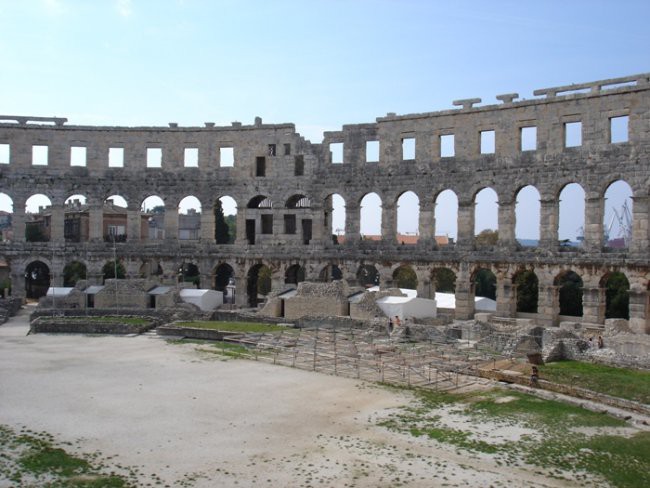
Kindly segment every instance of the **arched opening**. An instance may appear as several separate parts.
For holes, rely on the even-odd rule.
[[[178,212],[178,236],[179,240],[197,240],[200,238],[201,226],[201,202],[194,196],[188,196],[179,201]]]
[[[81,262],[77,261],[73,261],[65,265],[63,272],[63,287],[74,287],[79,280],[85,280],[87,277],[87,268],[85,264]]]
[[[151,195],[143,200],[141,207],[141,212],[145,217],[146,215],[148,232],[145,238],[149,240],[161,240],[165,238],[165,205],[163,199],[156,195]]]
[[[346,215],[346,208],[345,201],[341,195],[337,194],[332,194],[325,199],[324,212],[324,217],[325,235],[331,234],[333,244],[339,244],[343,241],[345,233]]]
[[[516,285],[517,300],[516,307],[516,312],[527,313],[537,313],[538,295],[538,279],[534,271],[530,270],[522,270],[513,277],[513,284]]]
[[[127,238],[127,209],[128,205],[126,199],[119,195],[112,195],[105,200],[103,210],[103,228],[104,240],[107,242],[126,242]]]
[[[272,201],[267,197],[263,195],[258,195],[250,200],[247,205],[247,209],[252,209],[246,212],[245,226],[245,231],[246,239],[249,245],[254,245],[256,242],[256,237],[258,229],[262,235],[273,235],[273,214],[262,212],[252,212],[253,209],[264,210],[270,210],[273,206]]]
[[[392,276],[394,285],[399,288],[410,289],[417,290],[418,281],[417,276],[415,272],[411,266],[406,265],[402,265],[395,269]]]
[[[630,284],[625,274],[621,272],[612,272],[605,276],[601,284],[606,290],[606,301],[605,318],[616,318],[629,319],[629,294]]]
[[[67,198],[64,203],[64,237],[67,242],[86,242],[89,238],[89,224],[88,220],[89,214],[89,210],[86,204],[87,200],[85,196],[80,194],[76,194]]]
[[[310,199],[303,195],[298,194],[292,196],[287,200],[286,205],[287,210],[297,210],[294,212],[284,212],[284,234],[291,235],[299,235],[303,244],[309,244],[312,238],[312,223],[311,214],[299,211],[308,209],[312,206]]]
[[[437,197],[435,203],[435,238],[438,246],[443,246],[452,245],[457,237],[458,215],[458,199],[456,194],[451,190],[443,190]]]
[[[46,196],[42,194],[36,194],[29,197],[26,201],[25,212],[26,210],[25,223],[25,240],[28,242],[46,242],[50,240],[51,236],[51,223],[52,219],[51,204],[51,200]]]
[[[252,209],[260,208],[260,209],[264,208],[268,209],[272,208],[272,201],[267,197],[262,195],[258,195],[250,200],[247,205],[247,208]]]
[[[50,286],[50,269],[46,264],[40,261],[34,261],[29,263],[25,271],[25,284],[26,298],[31,299],[37,299],[43,296],[45,296]]]
[[[179,283],[193,283],[195,287],[200,288],[200,274],[198,266],[193,263],[189,262],[183,262],[178,270],[178,279]]]
[[[483,189],[475,195],[474,224],[475,244],[478,246],[492,246],[496,244],[498,240],[498,197],[496,193],[493,189],[488,187]]]
[[[583,316],[583,282],[579,275],[572,271],[565,271],[556,277],[554,284],[559,287],[559,315],[566,316]]]
[[[0,193],[0,241],[8,241],[13,240],[13,200],[6,193]]]
[[[632,198],[633,194],[631,187],[624,180],[618,180],[609,185],[605,193],[604,216],[603,228],[604,234],[604,244],[607,248],[614,249],[628,249],[632,239],[633,217],[633,202]]]
[[[416,244],[419,237],[419,224],[420,206],[418,196],[412,191],[407,191],[401,195],[397,201],[397,242],[403,245]]]
[[[475,272],[473,281],[474,291],[474,297],[484,297],[492,300],[496,300],[496,277],[490,269],[480,268]]]
[[[103,280],[103,284],[107,279],[111,279],[115,278],[120,279],[124,279],[126,275],[126,271],[123,264],[120,260],[115,261],[111,260],[106,262],[102,268]]]
[[[247,289],[249,306],[253,307],[257,307],[259,303],[263,302],[268,294],[270,293],[272,284],[272,273],[270,268],[262,264],[255,265],[249,270],[247,278]]]
[[[286,204],[286,208],[290,209],[309,208],[311,207],[311,203],[310,199],[305,196],[300,194],[297,194],[292,196],[287,200]]]
[[[234,270],[229,264],[225,263],[220,263],[216,268],[214,274],[214,281],[213,288],[218,291],[225,292],[227,285],[231,283],[231,279],[234,279]]]
[[[585,210],[585,193],[581,185],[574,183],[570,183],[563,188],[559,196],[559,215],[558,238],[560,242],[563,246],[575,247],[580,246],[584,238]]]
[[[337,280],[341,280],[343,277],[342,271],[340,269],[337,265],[330,264],[322,269],[319,275],[319,281],[324,282],[329,282]]]
[[[437,268],[432,271],[432,279],[435,285],[436,293],[455,293],[456,278],[456,274],[452,270],[448,268]]]
[[[534,247],[538,246],[540,237],[540,226],[541,210],[540,195],[537,189],[533,185],[528,185],[523,188],[517,193],[515,211],[516,222],[515,229],[515,236],[519,244],[524,247]]]
[[[236,237],[236,227],[237,221],[236,217],[237,211],[237,205],[235,199],[229,196],[224,196],[217,199],[214,206],[215,226],[215,242],[218,244],[234,244]]]
[[[359,267],[357,273],[357,278],[359,286],[365,287],[367,288],[375,286],[379,286],[380,282],[380,276],[378,271],[374,265],[370,265],[366,264]]]
[[[297,287],[297,284],[305,280],[305,274],[304,270],[300,265],[294,264],[287,268],[285,275],[285,284],[295,284]]]
[[[363,239],[368,240],[382,240],[382,234],[381,230],[382,220],[382,201],[378,194],[373,192],[365,195],[361,200],[360,205],[360,232]]]

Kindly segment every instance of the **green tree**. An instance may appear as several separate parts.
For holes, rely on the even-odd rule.
[[[398,288],[413,289],[417,289],[418,282],[416,273],[408,266],[402,266],[395,270],[393,277],[395,284]]]
[[[115,278],[115,270],[117,267],[117,279],[125,279],[125,269],[121,261],[117,260],[117,266],[115,265],[115,261],[110,261],[106,262],[102,269],[103,276],[104,280],[111,279]]]
[[[475,244],[478,246],[493,246],[497,244],[498,240],[498,231],[490,229],[483,229],[475,238]]]
[[[69,262],[64,268],[63,273],[63,286],[68,287],[74,287],[79,280],[85,280],[86,278],[87,272],[85,264],[77,261]]]
[[[492,299],[496,299],[496,278],[494,274],[490,271],[486,269],[480,269],[477,273],[475,277],[475,296],[484,297]]]
[[[556,283],[560,287],[559,292],[560,315],[575,316],[582,316],[583,312],[582,303],[582,297],[583,293],[582,288],[583,284],[582,279],[574,272],[570,271],[562,275]]]
[[[606,307],[605,318],[620,318],[629,319],[629,282],[624,274],[619,272],[614,272],[608,277],[606,288]]]
[[[453,271],[447,268],[440,268],[435,270],[434,275],[436,291],[443,293],[455,293],[455,288],[456,276]]]
[[[234,243],[236,236],[236,215],[226,215],[225,220],[228,225],[230,238],[229,243]]]
[[[268,295],[271,290],[271,281],[272,273],[270,268],[266,266],[261,266],[258,272],[257,286],[257,290],[258,294],[264,295]]]
[[[33,223],[27,223],[25,229],[25,238],[27,242],[45,242],[48,240],[47,237],[42,230],[39,224]]]
[[[515,277],[514,284],[517,285],[517,311],[527,313],[537,313],[538,293],[538,280],[534,272],[530,270],[519,272]]]
[[[217,244],[227,244],[231,242],[230,227],[227,222],[224,215],[222,205],[220,200],[216,200],[214,207],[215,227],[215,240]]]

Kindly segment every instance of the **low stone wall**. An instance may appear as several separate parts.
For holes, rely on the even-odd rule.
[[[344,316],[348,315],[348,304],[347,300],[343,301],[339,300],[335,297],[299,296],[295,296],[284,301],[284,317],[288,320],[296,320],[304,317],[313,316]]]
[[[105,309],[94,308],[81,310],[77,309],[57,309],[37,308],[30,316],[30,322],[40,317],[93,317],[110,316],[139,317],[151,320],[155,325],[171,321],[174,310],[166,310],[144,309],[140,310],[132,309],[117,309],[113,308]]]
[[[11,316],[15,315],[22,306],[23,302],[22,298],[2,298],[0,301],[0,325],[6,322]]]
[[[30,325],[30,333],[69,333],[92,334],[114,334],[118,335],[129,334],[140,334],[153,328],[155,324],[151,322],[144,324],[131,324],[123,322],[106,322],[96,321],[82,322],[64,317],[39,317],[32,321]]]
[[[163,336],[172,336],[193,339],[220,341],[224,340],[226,337],[236,335],[239,333],[209,329],[193,328],[176,326],[171,324],[161,326],[156,329],[156,334]]]
[[[332,328],[336,329],[338,328],[342,329],[351,328],[363,328],[369,326],[368,322],[354,319],[342,316],[325,316],[323,317],[303,317],[296,321],[296,327],[301,328]]]

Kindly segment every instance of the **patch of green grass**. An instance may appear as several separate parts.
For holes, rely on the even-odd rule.
[[[221,341],[217,341],[210,344],[216,350],[215,352],[228,357],[240,357],[244,355],[250,355],[250,350],[246,347],[239,344],[235,344]]]
[[[562,361],[548,364],[540,367],[540,377],[551,382],[581,387],[597,392],[646,404],[650,404],[650,372],[613,367],[597,364],[574,361]]]
[[[236,322],[214,321],[193,321],[189,322],[179,322],[174,324],[175,326],[193,328],[217,330],[226,332],[249,333],[259,333],[276,332],[289,330],[287,327],[270,324],[249,322]]]

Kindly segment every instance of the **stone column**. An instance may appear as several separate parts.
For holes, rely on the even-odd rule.
[[[515,223],[516,219],[515,212],[515,202],[504,202],[500,201],[498,209],[498,244],[502,249],[511,250],[516,249]]]
[[[354,246],[358,244],[360,240],[360,207],[358,203],[354,202],[348,202],[346,208],[345,237],[345,244],[349,246]]]
[[[630,244],[630,251],[640,253],[647,253],[649,250],[650,227],[649,222],[649,198],[645,196],[641,197],[633,197],[632,220],[632,240]]]
[[[650,319],[647,315],[650,310],[648,306],[650,297],[648,291],[643,289],[640,287],[633,286],[629,292],[629,324],[631,329],[638,334],[650,334]]]
[[[558,326],[559,304],[559,287],[552,285],[540,285],[538,287],[538,317],[537,321],[540,325],[547,326]]]
[[[458,206],[458,239],[457,246],[467,248],[472,248],[474,244],[475,210],[475,201],[459,201]]]
[[[20,262],[16,261],[10,264],[11,292],[11,297],[21,298],[25,298],[26,294],[25,285],[25,269],[22,267]]]
[[[237,212],[236,217],[236,229],[235,244],[240,246],[248,244],[246,238],[246,209],[242,209]]]
[[[127,209],[127,240],[130,242],[139,242],[141,239],[141,214],[139,209]]]
[[[540,238],[539,247],[550,250],[556,250],[558,246],[559,205],[558,201],[554,199],[550,200],[542,200],[540,202]]]
[[[235,304],[240,307],[248,307],[249,302],[248,298],[247,285],[247,276],[235,276]]]
[[[14,205],[14,211],[12,215],[13,242],[25,242],[25,226],[26,219],[25,210],[25,206],[24,202],[21,203],[17,202]]]
[[[499,278],[497,279],[496,304],[496,314],[501,317],[516,317],[517,295],[517,285],[512,284],[508,279]]]
[[[435,245],[434,232],[435,234],[435,204],[431,198],[422,198],[420,201],[419,226],[419,235],[418,244],[422,246],[430,247]]]
[[[470,282],[470,276],[467,264],[461,263],[461,266],[456,278],[455,295],[455,319],[462,320],[467,320],[472,318],[474,314],[474,293],[473,288]]]
[[[423,298],[435,299],[435,294],[434,285],[432,281],[429,277],[422,278],[418,277],[417,292],[418,297]]]
[[[101,285],[103,282],[103,273],[100,271],[96,271],[94,272],[88,271],[87,274],[88,285]]]
[[[312,236],[310,244],[314,246],[323,246],[327,241],[327,243],[331,242],[331,231],[328,233],[324,233],[325,226],[323,224],[324,213],[323,208],[318,205],[314,205],[311,209],[312,229]],[[296,230],[302,232],[302,228],[300,227]]]
[[[584,287],[582,300],[583,302],[583,323],[589,323],[604,324],[606,301],[605,288],[591,287],[593,288]]]
[[[50,207],[51,211],[50,234],[50,242],[64,242],[64,207],[59,204],[55,204]]]
[[[213,243],[216,241],[215,236],[215,218],[214,213],[211,208],[207,211],[202,211],[201,216],[201,222],[200,237],[201,241],[208,243]]]
[[[165,231],[165,240],[171,241],[178,240],[178,236],[179,216],[178,207],[175,206],[165,207],[164,223]]]
[[[586,250],[593,251],[601,251],[603,244],[603,230],[604,208],[604,199],[600,197],[593,198],[585,198],[585,212],[584,241],[583,245]]]
[[[389,244],[395,244],[397,241],[397,205],[393,202],[386,202],[382,204],[382,218],[381,227],[382,241]]]

